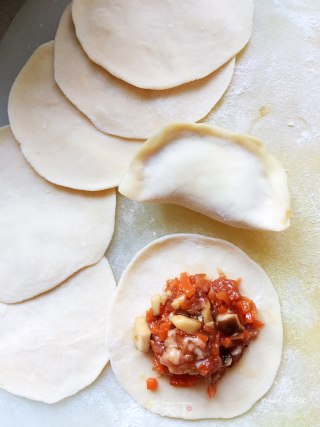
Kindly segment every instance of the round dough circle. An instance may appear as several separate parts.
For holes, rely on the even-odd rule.
[[[206,76],[216,70],[237,54],[247,43],[251,35],[253,15],[253,0],[186,0],[182,2],[171,0],[153,0],[146,2],[142,0],[118,0],[114,2],[110,0],[72,0],[72,13],[78,39],[91,59],[117,77],[137,87],[148,89],[168,89]]]
[[[115,291],[115,282],[111,269],[105,257],[97,264],[82,270],[55,289],[45,294],[19,304],[9,305],[0,303],[0,332],[1,336],[0,347],[0,387],[14,394],[48,403],[54,403],[76,393],[94,381],[109,360],[106,333],[110,303],[110,295]]]
[[[146,138],[163,126],[175,121],[195,122],[205,117],[223,95],[231,81],[235,63],[234,58],[206,78],[167,91],[155,91],[140,89],[130,85],[118,79],[90,60],[85,53],[76,37],[71,15],[71,9],[68,5],[61,19],[55,39],[54,58],[55,79],[60,88],[71,102],[85,114],[99,130],[115,135],[130,138]]]
[[[116,204],[115,190],[109,190],[91,193],[66,189],[47,182],[34,171],[22,155],[19,145],[15,140],[9,127],[2,127],[0,131],[0,191],[2,199],[0,209],[0,301],[11,303],[19,302],[44,292],[56,286],[79,269],[95,263],[102,258],[113,236]]]
[[[132,260],[122,275],[112,303],[108,328],[110,359],[113,371],[123,388],[139,403],[153,412],[170,417],[190,419],[213,418],[231,418],[244,413],[268,391],[274,380],[280,363],[282,350],[282,325],[280,307],[278,296],[271,282],[263,270],[241,250],[228,242],[195,234],[178,234],[166,236],[156,240],[141,250]],[[151,355],[140,352],[135,348],[133,341],[133,326],[135,317],[143,315],[150,306],[150,299],[154,294],[161,293],[167,280],[176,276],[185,271],[190,274],[205,273],[211,278],[217,278],[219,268],[230,278],[241,278],[240,292],[255,301],[259,313],[259,317],[265,324],[257,340],[251,343],[241,359],[219,382],[216,396],[212,399],[207,398],[205,384],[189,389],[171,387],[166,377],[158,378],[159,386],[157,392],[151,393],[146,388],[146,378],[155,376],[152,366]]]
[[[71,188],[92,191],[116,187],[119,183],[121,178],[126,171],[131,160],[141,145],[141,141],[127,140],[104,134],[98,131],[85,116],[74,107],[65,97],[55,82],[53,72],[53,41],[39,47],[32,55],[17,77],[12,87],[9,98],[8,112],[12,131],[20,143],[24,155],[38,173],[52,183]]]

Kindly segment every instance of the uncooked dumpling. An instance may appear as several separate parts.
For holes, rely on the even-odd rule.
[[[32,297],[53,288],[81,268],[95,263],[101,259],[113,235],[116,199],[114,190],[91,193],[65,189],[47,182],[35,172],[22,155],[19,145],[15,140],[9,127],[2,127],[0,131],[0,192],[1,196],[0,215],[0,302],[15,303]]]
[[[53,68],[53,41],[39,47],[33,54],[19,74],[10,92],[8,111],[11,127],[16,139],[20,142],[22,150],[25,156],[39,174],[53,183],[75,189],[89,190],[100,190],[114,187],[118,185],[132,158],[141,146],[141,142],[125,140],[99,132],[84,115],[79,112],[65,97],[54,81]]]
[[[282,350],[282,327],[280,306],[277,294],[271,282],[261,267],[235,246],[225,241],[192,234],[181,234],[162,237],[144,248],[135,256],[122,275],[111,308],[108,336],[111,366],[118,380],[125,390],[139,403],[148,409],[162,415],[179,418],[197,419],[208,418],[231,418],[244,413],[268,391],[274,380],[280,363]],[[249,345],[239,362],[228,371],[219,382],[216,395],[211,399],[207,398],[205,383],[191,388],[173,388],[165,376],[158,377],[159,387],[154,393],[146,390],[146,379],[156,375],[152,368],[152,358],[150,354],[140,352],[135,348],[133,340],[133,326],[136,317],[143,315],[150,306],[151,297],[162,292],[166,280],[178,277],[183,271],[192,274],[205,273],[209,278],[216,279],[218,269],[222,270],[228,278],[241,278],[241,293],[254,301],[258,309],[259,317],[264,324],[257,339]]]
[[[168,89],[204,77],[216,70],[239,52],[247,43],[251,35],[253,12],[253,0],[186,0],[182,1],[170,0],[151,0],[147,2],[142,0],[73,0],[72,13],[78,39],[91,59],[117,77],[137,87],[149,89]]]
[[[119,187],[119,191],[124,195],[137,201],[174,203],[197,211],[219,221],[238,227],[278,231],[285,229],[290,225],[290,200],[288,191],[286,174],[280,162],[266,152],[258,140],[250,136],[234,134],[221,128],[203,124],[176,123],[166,127],[160,133],[149,139],[136,156]]]
[[[98,264],[82,270],[55,289],[45,294],[19,304],[9,305],[0,303],[0,332],[1,336],[0,345],[0,387],[10,392],[30,399],[53,403],[74,394],[94,381],[109,360],[106,332],[109,312],[110,300],[115,288],[115,281],[110,266],[104,257]]]
[[[223,95],[231,80],[235,62],[234,58],[221,68],[204,79],[173,89],[165,91],[153,91],[140,89],[130,85],[116,78],[90,60],[85,53],[76,37],[71,15],[71,10],[68,6],[63,15],[56,35],[54,53],[55,78],[59,86],[65,94],[93,123],[101,131],[128,138],[146,138],[166,124],[179,120],[194,122],[204,117],[213,107]]]

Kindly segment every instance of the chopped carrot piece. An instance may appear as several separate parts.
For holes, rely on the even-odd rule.
[[[246,313],[245,316],[245,322],[248,323],[253,323],[254,319],[254,314],[253,316],[252,312],[248,312],[250,313]]]
[[[217,293],[216,292],[216,297],[221,300],[227,304],[231,303],[230,302],[230,299],[226,291],[221,291]]]
[[[236,303],[237,309],[241,311],[241,312],[245,314],[251,311],[251,305],[248,300],[243,298],[242,300]]]
[[[193,286],[187,273],[181,273],[180,278],[181,284],[181,288],[187,297],[187,298],[191,298],[195,293],[195,290]]]
[[[232,339],[229,337],[223,337],[225,338],[221,338],[222,345],[226,348],[231,347],[232,345]]]
[[[159,336],[160,330],[160,328],[158,324],[154,324],[151,328],[151,333],[155,335]]]
[[[158,386],[158,382],[156,378],[153,378],[151,377],[146,380],[147,389],[151,391],[153,391],[157,390]]]
[[[160,340],[163,341],[167,338],[168,331],[169,331],[172,325],[170,322],[164,322],[160,323],[155,323],[151,328],[151,333],[159,337]]]
[[[169,322],[163,322],[165,323],[161,323],[159,330],[159,334],[158,335],[161,341],[165,341],[166,337],[167,339],[168,332],[170,329],[172,324]]]
[[[197,334],[196,332],[196,337],[198,338],[205,343],[208,341],[208,336],[200,332],[198,332]]]
[[[207,391],[208,397],[211,399],[216,394],[216,390],[217,388],[216,384],[210,384],[209,386],[208,384]]]
[[[154,321],[155,319],[153,312],[153,309],[151,308],[149,308],[146,313],[146,321],[149,323]]]
[[[168,368],[160,363],[160,362],[156,356],[154,356],[153,361],[153,367],[156,372],[160,375],[164,375],[168,373]]]
[[[220,305],[219,310],[219,314],[225,314],[227,312],[227,308],[223,305]]]
[[[216,294],[213,288],[210,288],[208,295],[209,300],[212,305],[216,300]]]
[[[252,326],[256,329],[256,328],[260,328],[264,326],[264,323],[256,319],[252,322]]]

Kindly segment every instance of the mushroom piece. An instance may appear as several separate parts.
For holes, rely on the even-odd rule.
[[[225,313],[227,314],[221,314],[217,315],[216,320],[216,325],[219,330],[226,335],[233,335],[237,333],[240,333],[244,331],[244,327],[243,326],[240,322],[237,314],[229,313]]]
[[[229,355],[222,357],[222,361],[224,366],[231,366],[231,365],[233,361],[232,357],[230,356],[232,355]]]
[[[149,351],[150,345],[150,340],[151,332],[149,327],[144,316],[138,316],[140,317],[136,317],[134,327],[133,334],[134,332],[134,342],[135,346],[139,351],[147,353]]]

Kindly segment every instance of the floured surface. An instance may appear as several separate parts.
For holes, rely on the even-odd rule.
[[[281,367],[271,391],[246,414],[235,419],[209,422],[213,427],[268,427],[272,425],[284,427],[298,427],[319,424],[320,414],[318,401],[320,380],[319,355],[313,350],[320,346],[320,291],[318,280],[320,276],[318,254],[320,249],[319,234],[320,229],[319,210],[320,190],[319,149],[320,131],[318,115],[320,52],[319,48],[320,6],[316,0],[273,0],[256,0],[255,22],[250,45],[239,59],[232,85],[223,101],[207,119],[212,123],[243,133],[250,133],[267,142],[267,149],[282,161],[287,169],[294,214],[291,227],[282,234],[237,230],[221,224],[186,209],[170,206],[144,206],[119,197],[116,232],[107,256],[118,279],[135,252],[160,235],[177,232],[195,232],[226,239],[239,246],[264,268],[276,287],[281,301],[284,326],[284,352]],[[95,384],[71,398],[53,406],[27,401],[0,390],[0,403],[1,423],[19,427],[23,418],[25,427],[68,425],[79,427],[116,425],[120,427],[136,427],[155,424],[160,427],[186,427],[192,425],[184,421],[162,418],[143,409],[121,389],[110,369],[106,369]],[[20,48],[20,56],[29,45],[22,39],[16,50],[9,50],[8,43],[0,45],[1,54],[6,47],[7,56],[13,64]],[[42,30],[44,18],[27,27]],[[208,421],[191,423],[197,426],[208,426]],[[55,35],[53,30],[46,39],[50,40]],[[43,17],[48,16],[41,8]],[[56,0],[61,7],[62,0]]]

